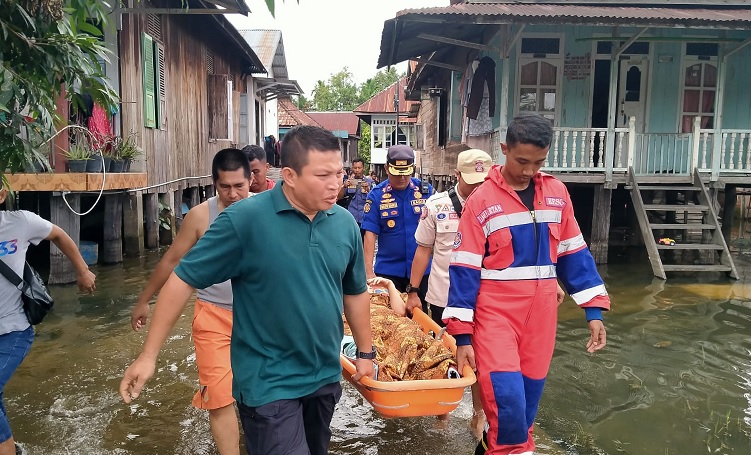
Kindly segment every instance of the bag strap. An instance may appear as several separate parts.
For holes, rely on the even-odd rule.
[[[22,278],[5,263],[4,261],[0,260],[0,273],[18,289],[20,290],[21,288],[20,286],[23,282]]]
[[[456,192],[455,187],[453,187],[448,190],[448,195],[451,200],[458,217],[461,217],[462,211],[463,208]]]

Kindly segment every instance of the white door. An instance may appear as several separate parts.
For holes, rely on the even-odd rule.
[[[648,72],[648,59],[645,57],[633,57],[629,59],[621,61],[620,70],[617,122],[617,127],[628,127],[628,121],[629,117],[635,117],[636,123],[635,127],[637,132],[644,132],[646,124],[646,111]]]

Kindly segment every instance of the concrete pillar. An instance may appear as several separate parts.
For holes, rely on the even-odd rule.
[[[143,221],[144,217],[143,198],[143,194],[140,192],[126,193],[123,197],[123,251],[126,256],[137,257],[143,254],[145,250],[144,245],[144,225]]]
[[[592,233],[590,243],[590,251],[596,263],[601,264],[607,263],[611,210],[611,203],[612,189],[606,189],[604,185],[596,185],[594,192],[594,197],[592,227]]]
[[[109,264],[122,262],[123,256],[122,234],[123,226],[123,212],[122,193],[104,194],[104,211],[103,234],[103,240],[101,260],[102,263]]]
[[[72,212],[66,205],[60,193],[53,193],[50,197],[50,221],[65,231],[73,240],[78,246],[80,239],[80,217]],[[61,284],[75,282],[76,278],[75,270],[72,264],[57,246],[56,247],[53,242],[50,246],[50,273],[48,281],[51,284]],[[80,194],[76,193],[72,193],[65,196],[72,209],[80,213]]]

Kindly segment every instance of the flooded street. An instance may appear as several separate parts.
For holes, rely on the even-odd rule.
[[[584,315],[569,298],[561,307],[557,347],[537,420],[540,430],[538,454],[751,454],[751,255],[736,259],[742,279],[734,282],[716,274],[701,278],[675,278],[666,283],[653,278],[646,258],[623,265],[610,265],[600,268],[611,295],[613,310],[606,316],[608,347],[598,355],[587,355],[583,347],[588,336]],[[5,397],[14,436],[30,454],[216,454],[209,432],[207,415],[189,406],[198,381],[190,335],[192,304],[188,306],[158,360],[158,371],[139,400],[129,406],[122,404],[116,391],[124,368],[139,352],[145,335],[130,330],[129,311],[159,257],[155,252],[144,258],[127,260],[118,266],[96,266],[98,293],[93,296],[79,296],[74,286],[51,288],[56,301],[55,311],[40,326],[31,352],[7,387]],[[471,411],[468,394],[444,429],[432,418],[388,420],[380,418],[352,387],[346,386],[333,421],[332,454],[377,454],[452,455],[473,453],[474,444],[467,430]]]

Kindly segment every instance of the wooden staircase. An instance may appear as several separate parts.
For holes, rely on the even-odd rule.
[[[694,171],[692,180],[686,184],[659,184],[639,185],[632,169],[629,169],[629,189],[654,275],[662,279],[666,279],[666,272],[693,272],[714,271],[727,272],[733,279],[738,279],[738,274],[721,231],[716,211],[698,172]],[[675,245],[663,245],[658,243],[658,238],[667,237],[675,240]]]

